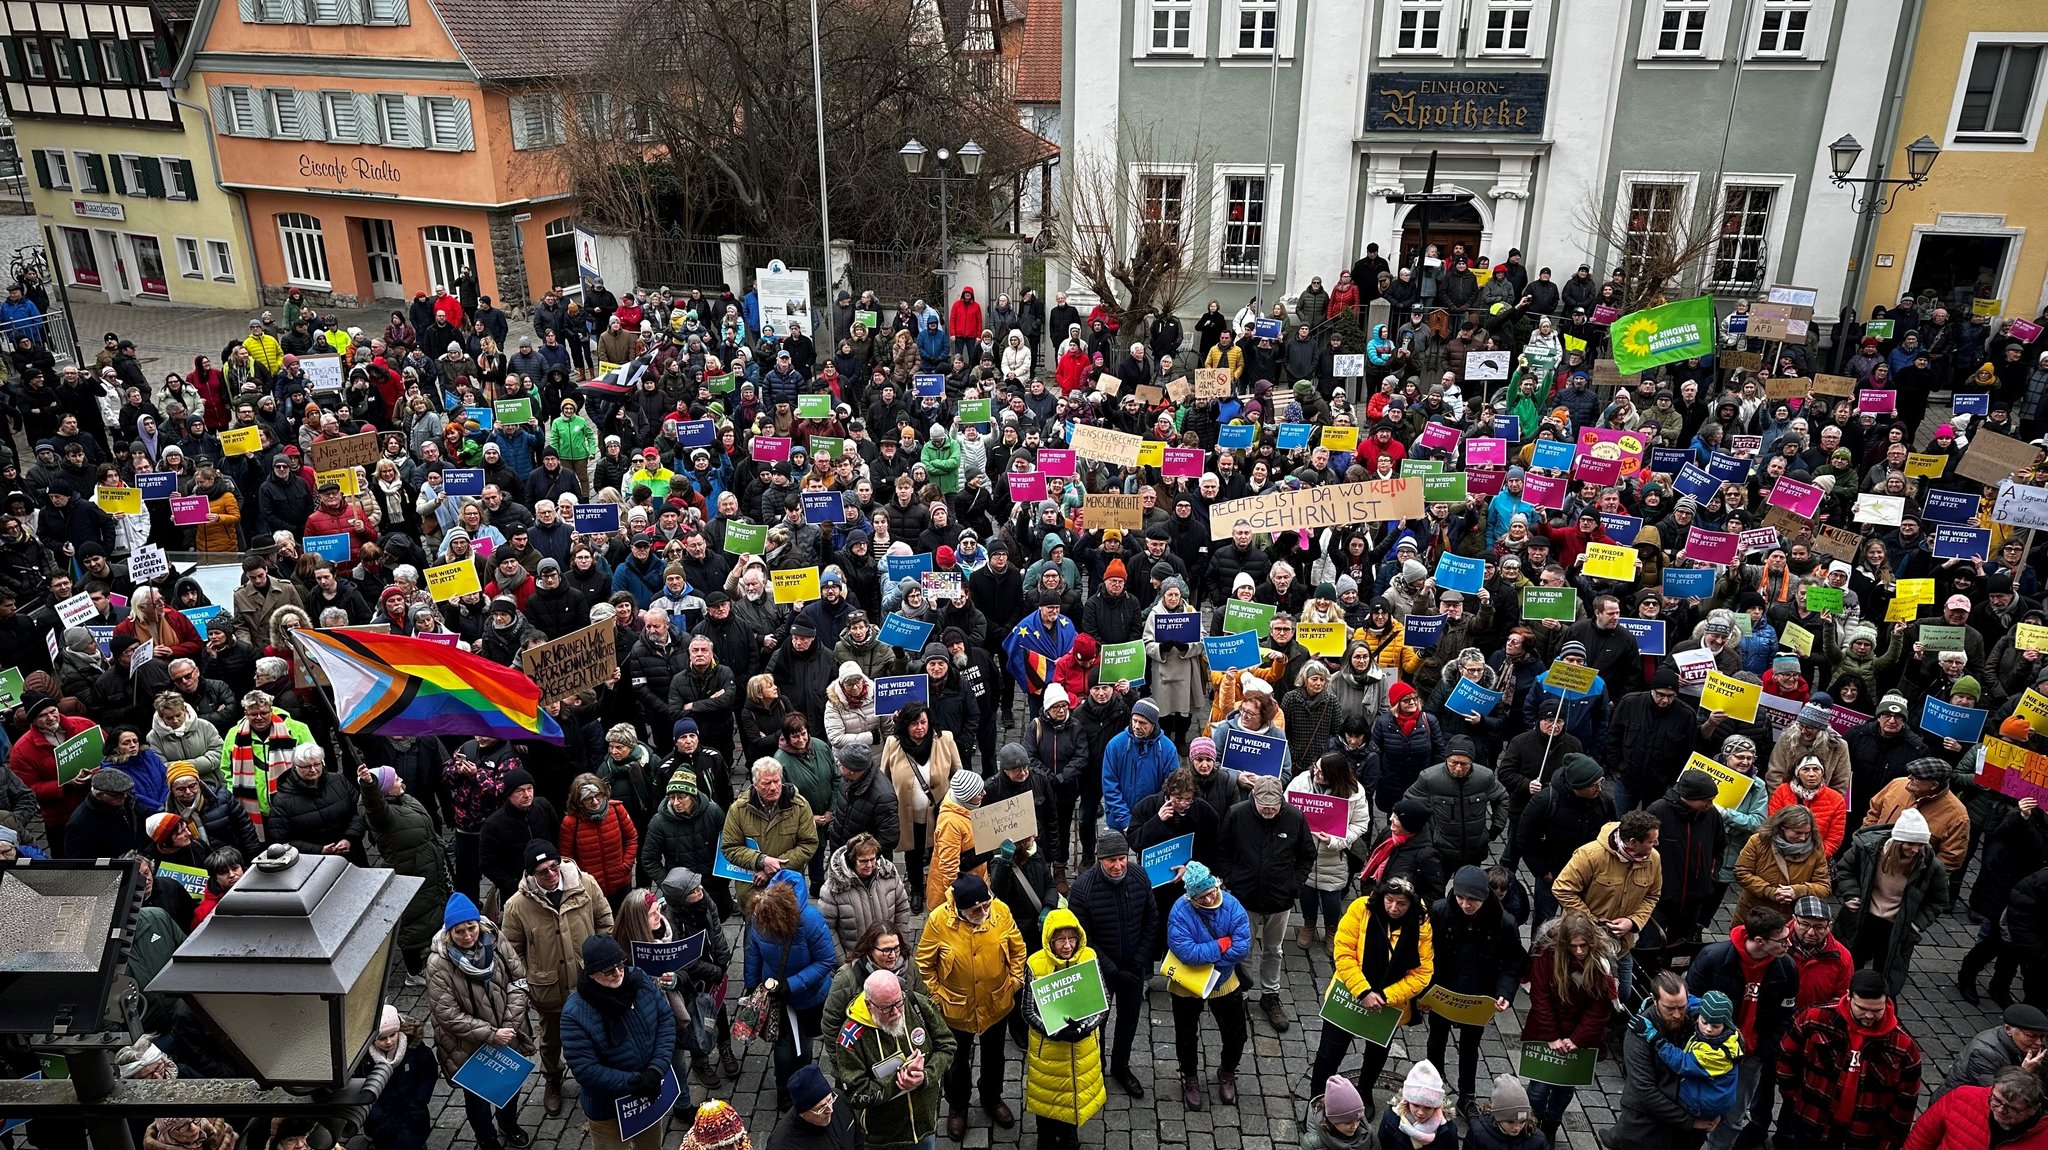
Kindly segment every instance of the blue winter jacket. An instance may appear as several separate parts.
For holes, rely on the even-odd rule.
[[[1529,729],[1537,725],[1537,708],[1545,695],[1560,698],[1560,716],[1565,722],[1565,732],[1579,738],[1584,746],[1604,746],[1611,701],[1604,679],[1596,675],[1591,691],[1582,693],[1548,685],[1547,670],[1536,677],[1536,689],[1527,693],[1523,701],[1523,718]]]
[[[766,940],[756,929],[746,931],[745,986],[750,990],[773,977],[788,988],[787,1004],[798,1009],[823,1006],[839,959],[832,930],[823,915],[810,902],[804,876],[797,871],[780,870],[770,885],[785,883],[794,888],[800,915],[798,934],[786,944]]]
[[[949,361],[951,345],[943,326],[926,324],[915,337],[922,363],[930,363],[934,361],[945,362]]]
[[[620,1018],[608,1019],[578,992],[572,993],[562,1009],[561,1039],[565,1063],[580,1087],[582,1109],[587,1118],[616,1121],[616,1101],[632,1094],[631,1081],[643,1069],[666,1071],[671,1067],[675,1042],[675,1018],[667,998],[648,975],[629,966],[626,984],[636,989],[634,1005]]]
[[[1132,809],[1145,799],[1161,791],[1166,777],[1180,765],[1179,755],[1172,741],[1163,737],[1156,729],[1151,738],[1137,739],[1128,728],[1111,738],[1105,749],[1102,764],[1103,811],[1109,825],[1120,832],[1129,830]]]
[[[1211,911],[1197,908],[1185,894],[1175,901],[1168,919],[1168,950],[1185,963],[1213,965],[1226,982],[1237,965],[1249,957],[1250,919],[1239,901],[1226,890],[1220,905]],[[1217,941],[1227,935],[1232,941],[1226,952]]]
[[[666,566],[664,562],[652,556],[643,564],[630,556],[613,569],[611,583],[614,592],[625,591],[632,593],[637,607],[644,611],[663,591]]]
[[[1508,491],[1503,487],[1488,503],[1486,534],[1486,546],[1490,550],[1499,539],[1507,534],[1514,515],[1521,514],[1526,516],[1529,524],[1534,525],[1542,520],[1542,512],[1524,499]]]

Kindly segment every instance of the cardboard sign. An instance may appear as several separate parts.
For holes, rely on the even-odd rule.
[[[1005,841],[1016,844],[1038,835],[1033,792],[1026,791],[1006,799],[974,808],[971,813],[974,836],[974,851],[978,854],[994,853]]]
[[[2031,471],[2041,451],[2029,443],[1986,429],[1975,429],[1957,471],[1958,475],[1986,484],[2001,484],[2015,473]]]
[[[1854,395],[1858,386],[1857,382],[1853,377],[1827,374],[1816,374],[1811,381],[1811,389],[1814,394],[1836,397],[1850,397]]]
[[[1232,391],[1231,372],[1226,368],[1197,368],[1193,374],[1193,393],[1198,400],[1220,399],[1228,397]]]
[[[2014,527],[2031,528],[2048,527],[2048,488],[2017,483],[2009,479],[2000,479],[1992,511],[1993,522]],[[1930,497],[1937,493],[1929,492]]]
[[[614,620],[607,619],[558,638],[528,648],[520,653],[520,668],[540,688],[540,701],[544,704],[584,693],[604,685],[618,669]]]
[[[1134,531],[1142,529],[1144,516],[1141,495],[1088,494],[1083,496],[1083,515],[1086,528],[1092,531],[1113,530]]]
[[[1210,508],[1211,541],[1227,540],[1236,526],[1244,525],[1255,533],[1321,529],[1361,523],[1382,522],[1420,518],[1426,513],[1422,483],[1415,479],[1388,479],[1310,487],[1222,502]]]
[[[770,572],[774,601],[779,604],[804,603],[820,598],[820,571],[817,566],[796,570],[774,571]]]
[[[428,568],[424,573],[428,590],[434,602],[446,602],[467,594],[479,594],[481,590],[475,563],[467,558],[435,567]]]
[[[1765,390],[1767,399],[1795,399],[1802,398],[1806,395],[1810,381],[1805,378],[1796,376],[1775,376],[1765,379]]]
[[[129,577],[138,584],[154,581],[169,573],[170,567],[168,556],[160,545],[146,544],[136,550],[129,560]]]
[[[1140,436],[1077,422],[1071,425],[1069,447],[1081,458],[1127,467],[1137,467],[1143,440]]]
[[[1506,380],[1509,376],[1511,352],[1502,351],[1476,351],[1467,353],[1465,377],[1469,381]]]
[[[1853,563],[1862,537],[1853,531],[1827,525],[1817,525],[1812,540],[1813,550],[1827,555],[1831,558]]]

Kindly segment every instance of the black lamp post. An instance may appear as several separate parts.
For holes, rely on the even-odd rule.
[[[934,173],[926,176],[924,169],[930,150],[914,137],[898,151],[907,174],[914,179],[934,179],[938,181],[940,193],[941,252],[940,273],[942,283],[941,302],[950,292],[950,247],[948,186],[950,161],[956,157],[945,148],[938,148]],[[978,177],[985,153],[982,147],[970,139],[959,149],[957,156],[961,171],[966,178]]]

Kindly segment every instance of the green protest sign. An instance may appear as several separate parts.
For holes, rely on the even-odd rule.
[[[828,394],[806,394],[798,396],[795,412],[798,418],[811,419],[830,419],[832,411],[832,397]]]
[[[1895,320],[1887,319],[1873,319],[1866,322],[1864,329],[1864,336],[1886,341],[1893,336]]]
[[[879,316],[877,311],[869,310],[864,310],[855,312],[855,322],[865,328],[868,333],[872,334],[876,332],[879,326]]]
[[[1033,980],[1030,989],[1047,1033],[1057,1033],[1070,1022],[1086,1020],[1107,1010],[1105,987],[1096,960],[1091,959]]]
[[[1232,599],[1226,601],[1224,607],[1223,630],[1226,635],[1250,631],[1263,636],[1267,635],[1271,621],[1276,612],[1274,605]]]
[[[530,397],[494,401],[493,408],[495,421],[498,425],[527,423],[533,419],[532,401]]]
[[[1524,617],[1528,619],[1548,619],[1571,623],[1576,617],[1578,604],[1576,590],[1567,588],[1524,587],[1521,592],[1521,604]]]
[[[20,704],[24,691],[24,681],[22,673],[18,667],[12,667],[0,672],[0,710],[11,709]]]
[[[1590,1086],[1593,1082],[1597,1051],[1590,1047],[1578,1049],[1566,1056],[1553,1051],[1544,1042],[1529,1042],[1521,1044],[1518,1068],[1519,1077],[1555,1086]]]
[[[1399,477],[1406,478],[1444,474],[1445,464],[1439,460],[1403,459],[1400,466]]]
[[[735,373],[729,372],[722,375],[712,376],[707,376],[704,382],[709,391],[716,393],[728,393],[733,391],[735,387]]]
[[[1467,497],[1467,480],[1465,474],[1436,474],[1422,476],[1425,503],[1456,503],[1465,501]]]
[[[723,551],[730,554],[762,554],[765,547],[766,526],[749,524],[728,520],[725,525],[726,533]]]
[[[1106,682],[1117,682],[1121,681],[1138,682],[1145,678],[1147,663],[1145,648],[1143,641],[1133,641],[1125,643],[1103,645],[1100,649],[1100,676]]]
[[[1832,587],[1811,586],[1804,588],[1804,601],[1807,611],[1841,613],[1844,609],[1844,593],[1842,589]]]
[[[1918,641],[1931,653],[1945,650],[1952,651],[1965,650],[1964,626],[1956,625],[1935,625],[1923,624],[1919,626]]]
[[[843,456],[845,451],[843,438],[812,435],[809,439],[810,450],[813,457],[826,456],[835,460]]]
[[[54,752],[55,762],[59,783],[68,783],[83,770],[97,768],[103,760],[103,731],[96,725],[57,745]]]
[[[1403,1010],[1391,1007],[1367,1009],[1333,975],[1322,1002],[1320,1017],[1355,1036],[1382,1047],[1389,1045],[1393,1033],[1400,1026]]]
[[[992,421],[992,401],[988,398],[962,400],[959,408],[958,421],[963,424],[989,425]]]

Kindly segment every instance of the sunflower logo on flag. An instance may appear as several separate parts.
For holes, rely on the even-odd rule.
[[[1624,326],[1619,338],[1622,347],[1633,356],[1648,357],[1651,353],[1651,339],[1661,330],[1657,321],[1645,315],[1639,314]]]

